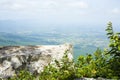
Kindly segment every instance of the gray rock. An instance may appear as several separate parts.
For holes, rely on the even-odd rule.
[[[85,78],[73,79],[76,80],[114,80],[112,79],[107,79],[99,77],[97,78]]]
[[[77,80],[97,80],[93,78],[80,78],[78,79],[74,79]]]
[[[39,73],[42,71],[43,71],[44,67],[48,65],[49,64],[53,64],[55,60],[56,60],[60,61],[65,53],[66,50],[68,50],[68,53],[67,53],[70,60],[74,59],[73,58],[72,51],[72,45],[68,44],[65,44],[61,45],[51,45],[35,46],[9,46],[1,47],[0,50],[0,76],[1,78],[5,78],[10,77],[17,73],[18,71],[22,69],[26,69],[30,71],[32,73],[36,72]]]

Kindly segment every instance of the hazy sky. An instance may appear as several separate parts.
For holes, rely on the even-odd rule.
[[[34,22],[47,24],[56,25],[66,25],[64,24],[71,25],[76,25],[93,24],[97,25],[101,24],[105,24],[109,21],[112,21],[114,25],[115,24],[120,25],[120,0],[0,0],[0,21],[10,20],[17,21],[28,21],[29,24],[29,20],[30,21],[34,23]]]

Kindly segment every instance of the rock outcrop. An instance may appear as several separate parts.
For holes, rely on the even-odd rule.
[[[73,59],[72,50],[72,45],[68,44],[64,44],[62,45],[51,45],[35,46],[9,46],[1,47],[0,50],[0,76],[1,78],[5,78],[13,76],[18,71],[22,69],[26,69],[30,71],[32,73],[36,72],[39,73],[43,70],[43,68],[49,64],[54,63],[54,60],[56,60],[60,61],[65,53],[66,49],[68,52],[67,54],[70,60]]]

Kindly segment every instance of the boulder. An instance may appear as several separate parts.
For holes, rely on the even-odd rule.
[[[60,61],[64,55],[67,50],[67,53],[68,57],[71,61],[73,59],[72,50],[72,45],[70,44],[65,44],[61,45],[44,45],[28,46],[5,46],[0,48],[0,76],[1,78],[5,78],[13,76],[15,74],[20,70],[26,69],[27,70],[31,72],[32,73],[36,72],[39,73],[42,71],[43,71],[44,67],[48,65],[48,64],[52,64],[56,60]]]

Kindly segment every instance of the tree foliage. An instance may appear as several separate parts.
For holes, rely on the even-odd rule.
[[[112,26],[112,24],[113,23],[109,22],[106,30],[107,31],[107,35],[110,41],[109,44],[110,50],[108,52],[109,55],[110,53],[111,57],[109,61],[111,71],[112,69],[113,71],[113,75],[114,75],[120,78],[120,33],[114,33]]]

